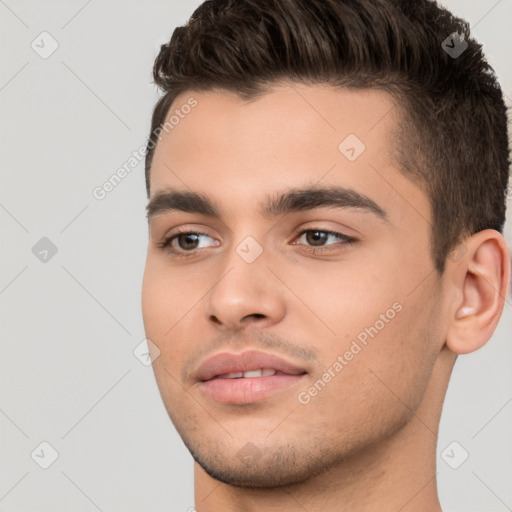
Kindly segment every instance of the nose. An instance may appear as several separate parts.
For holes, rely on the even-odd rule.
[[[264,252],[255,262],[248,263],[233,250],[218,276],[210,292],[203,303],[204,312],[207,316],[209,321],[219,328],[229,330],[238,329],[256,324],[260,327],[268,327],[281,321],[286,313],[286,305],[282,287],[279,282],[267,267],[267,259]]]

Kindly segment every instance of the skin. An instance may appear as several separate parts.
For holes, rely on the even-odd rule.
[[[435,271],[430,251],[431,206],[423,189],[401,173],[390,152],[398,112],[387,93],[375,90],[350,91],[321,85],[285,84],[277,86],[250,103],[227,91],[186,91],[176,98],[172,110],[193,96],[199,104],[157,143],[151,171],[151,197],[168,188],[205,194],[223,214],[219,220],[202,214],[171,210],[152,216],[142,295],[143,318],[147,336],[161,352],[152,363],[160,393],[173,424],[195,458],[195,507],[199,512],[244,511],[440,511],[436,482],[436,444],[441,408],[456,355],[477,350],[489,340],[501,316],[510,275],[508,251],[502,235],[490,229],[466,238],[457,258],[449,259],[442,277]],[[220,351],[240,352],[246,349],[258,349],[278,355],[307,369],[308,375],[301,382],[262,401],[243,405],[218,403],[206,397],[192,374],[201,360]],[[336,185],[350,188],[370,198],[386,212],[387,222],[367,211],[355,208],[320,208],[270,217],[261,214],[260,205],[269,194],[280,194],[289,187]],[[402,309],[306,404],[298,401],[298,394],[308,390],[351,347],[352,341],[398,301]],[[179,229],[203,232],[202,245],[191,257],[181,258],[157,245]],[[333,236],[324,241],[325,252],[312,253],[311,237],[298,234],[306,229],[331,230],[357,238],[355,245]],[[354,162],[349,161],[337,148],[348,134],[356,134],[367,148]],[[254,262],[248,264],[235,250],[247,236],[252,236],[264,250]],[[249,463],[242,461],[238,452],[249,447]]]

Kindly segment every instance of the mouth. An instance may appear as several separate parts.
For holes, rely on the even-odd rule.
[[[291,363],[275,355],[254,351],[247,351],[240,354],[221,353],[210,358],[199,367],[196,377],[199,382],[200,388],[206,397],[219,403],[241,404],[261,401],[279,392],[283,392],[301,381],[307,373],[305,369]]]
[[[289,375],[285,373],[271,368],[267,368],[265,369],[261,369],[251,370],[243,372],[234,372],[228,373],[221,375],[215,376],[214,379],[221,378],[232,379],[247,378],[266,377],[276,375]]]

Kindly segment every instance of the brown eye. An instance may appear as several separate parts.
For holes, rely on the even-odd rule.
[[[327,233],[320,231],[308,231],[306,234],[306,240],[310,245],[315,246],[322,246],[327,240],[329,236]]]
[[[336,244],[337,242],[341,242],[345,244],[349,244],[357,241],[354,238],[337,232],[327,230],[313,229],[305,230],[300,233],[299,239],[304,245],[312,247],[322,247]]]
[[[196,249],[201,249],[206,247],[219,245],[218,241],[203,233],[183,231],[170,236],[158,245],[160,247],[178,255],[179,253],[183,254],[188,253],[194,254]]]
[[[179,249],[188,250],[192,250],[197,248],[199,244],[199,235],[195,233],[183,233],[185,234],[180,234],[173,238],[177,244]]]

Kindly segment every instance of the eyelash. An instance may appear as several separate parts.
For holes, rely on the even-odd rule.
[[[191,251],[176,250],[171,245],[174,239],[183,234],[200,236],[201,235],[210,236],[205,233],[194,231],[185,230],[181,231],[178,231],[157,244],[159,248],[173,254],[173,257],[182,258],[186,258],[195,256],[204,250],[205,248],[190,250]],[[310,228],[296,233],[295,238],[299,238],[306,233],[317,232],[335,236],[341,239],[344,246],[351,246],[358,242],[358,239],[338,232],[324,229]],[[327,246],[321,247],[305,246],[307,251],[315,254],[322,253],[332,250],[328,248],[335,244],[330,244]],[[294,244],[297,245],[304,245],[302,244]]]

